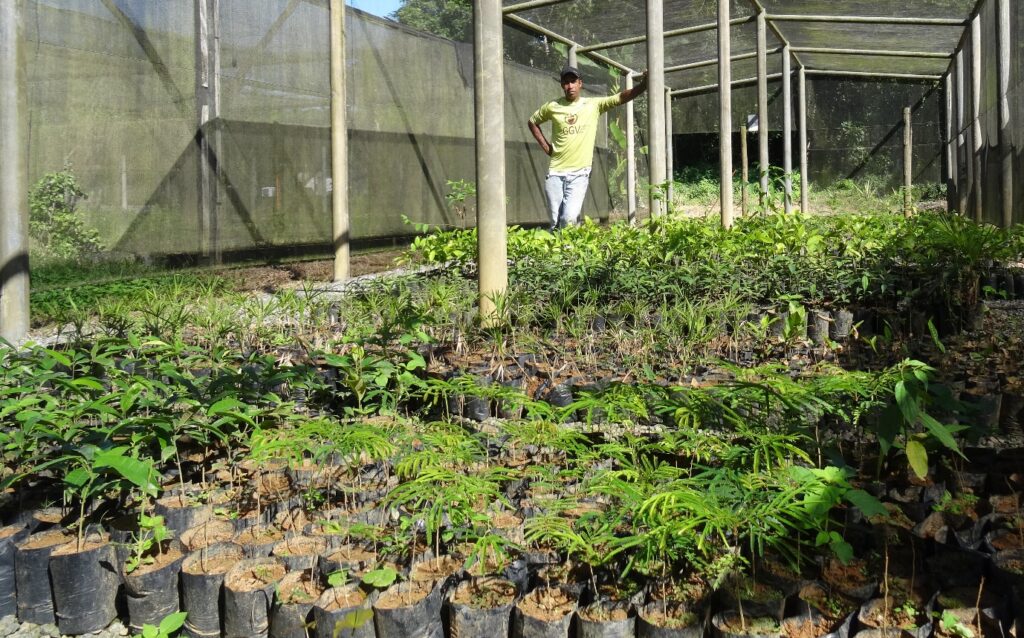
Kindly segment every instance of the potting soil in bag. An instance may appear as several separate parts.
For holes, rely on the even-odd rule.
[[[139,632],[145,624],[158,626],[161,620],[171,614],[178,612],[180,607],[179,594],[179,581],[181,566],[185,558],[176,542],[167,548],[150,564],[142,564],[124,577],[130,628]]]
[[[577,606],[577,597],[566,589],[551,587],[539,587],[519,601],[513,612],[512,638],[566,638]]]
[[[257,558],[240,561],[225,574],[224,589],[223,629],[225,638],[245,638],[268,637],[270,613],[277,584],[285,574],[286,568],[282,563],[272,558]]]
[[[313,607],[313,616],[315,625],[313,638],[375,638],[374,613],[368,603],[365,593],[356,585],[329,589],[322,594]]]
[[[50,579],[49,566],[50,556],[57,546],[67,542],[68,538],[59,529],[30,535],[24,542],[15,546],[15,575],[17,595],[17,614],[19,622],[29,622],[42,625],[55,623],[52,588]]]
[[[11,525],[0,529],[0,617],[16,614],[17,608],[15,566],[15,557],[16,545],[24,541],[29,535],[29,528],[24,525]]]
[[[218,638],[221,634],[221,609],[223,584],[225,575],[233,566],[244,558],[244,552],[240,546],[229,543],[222,543],[205,548],[191,555],[183,562],[181,572],[182,608],[187,614],[184,629],[187,634],[193,638]]]
[[[462,582],[456,589],[450,603],[450,638],[463,638],[499,636],[507,636],[509,632],[511,611],[516,599],[516,588],[512,583],[503,579],[484,577]]]
[[[201,504],[195,504],[189,501],[188,497],[177,495],[157,499],[154,509],[154,514],[163,516],[165,526],[177,536],[189,529],[209,519],[212,515],[212,507]]]
[[[313,569],[308,569],[288,573],[279,581],[271,613],[269,634],[271,638],[307,638],[309,626],[313,618],[312,608],[323,590],[313,575]]]
[[[635,617],[629,614],[628,604],[611,604],[598,602],[592,604],[579,612],[578,616],[577,633],[577,638],[633,638],[635,631]]]
[[[443,589],[432,582],[410,581],[394,585],[384,592],[373,607],[377,638],[443,638],[444,634],[441,613]]]
[[[88,539],[80,548],[77,539],[56,548],[51,555],[49,566],[53,591],[54,608],[58,627],[61,633],[67,635],[84,634],[102,630],[117,617],[116,600],[120,583],[120,576],[115,566],[116,553],[106,536],[98,539]]]
[[[698,614],[687,610],[676,604],[667,604],[663,601],[657,601],[648,604],[639,610],[636,621],[638,638],[701,638],[704,634],[704,627]]]

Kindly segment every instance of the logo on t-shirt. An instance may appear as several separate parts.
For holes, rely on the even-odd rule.
[[[576,114],[569,114],[566,119],[566,123],[571,126],[575,124],[576,123],[578,118]]]

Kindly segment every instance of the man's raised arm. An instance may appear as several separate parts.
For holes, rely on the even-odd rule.
[[[644,93],[647,89],[648,77],[648,72],[645,70],[641,76],[639,82],[635,84],[633,88],[624,90],[619,95],[621,104],[624,104],[633,100],[638,96]]]

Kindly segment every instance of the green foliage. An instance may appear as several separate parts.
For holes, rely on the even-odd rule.
[[[962,621],[956,614],[949,610],[943,610],[939,619],[940,627],[944,634],[950,636],[955,636],[959,638],[975,638],[975,633],[973,629]]]
[[[184,624],[187,617],[187,612],[175,612],[163,618],[157,626],[147,624],[143,625],[141,634],[143,638],[170,638],[176,635]]]
[[[62,171],[45,174],[31,189],[29,195],[29,235],[36,243],[35,247],[43,258],[60,260],[77,261],[97,254],[103,249],[96,230],[87,228],[76,209],[78,202],[86,197],[70,168],[66,167]]]
[[[468,215],[473,209],[470,204],[472,200],[476,198],[476,183],[464,180],[447,180],[448,191],[445,196],[449,206],[457,216],[459,221],[459,227],[464,229],[474,220],[468,219]]]
[[[171,532],[165,527],[163,516],[147,516],[144,512],[140,512],[139,523],[139,530],[134,533],[133,540],[131,547],[132,552],[125,563],[125,572],[130,573],[142,565],[154,563],[155,559],[150,553],[152,549],[156,548],[158,552],[162,551],[162,543],[170,538]]]
[[[403,0],[402,6],[394,13],[395,19],[403,24],[446,38],[458,41],[467,42],[472,40],[473,10],[470,0]]]
[[[396,582],[399,576],[398,572],[390,567],[383,567],[369,571],[363,575],[362,582],[367,585],[380,589],[386,589]]]

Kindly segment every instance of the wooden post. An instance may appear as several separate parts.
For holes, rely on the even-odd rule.
[[[666,211],[671,212],[674,208],[674,163],[673,130],[672,99],[671,90],[666,86],[664,93],[665,108],[666,150],[666,176],[667,180],[666,199]]]
[[[732,156],[731,41],[730,3],[726,0],[718,0],[718,34],[719,84],[718,88],[719,104],[720,162],[720,187],[721,223],[724,228],[731,228],[733,221],[733,179]],[[746,185],[744,181],[744,191],[744,202]]]
[[[1001,220],[1003,228],[1008,228],[1013,225],[1014,199],[1014,161],[1009,98],[1011,70],[1011,23],[1010,0],[998,0],[998,15],[997,22],[998,27],[999,121],[999,144],[1001,159],[1001,179],[1002,193]]]
[[[627,218],[630,225],[635,224],[637,212],[636,179],[635,132],[635,117],[634,104],[631,100],[626,106],[626,149],[627,175],[626,179],[627,191]],[[634,85],[634,80],[631,73],[626,73],[626,89],[632,89]]]
[[[665,212],[664,189],[667,177],[665,162],[665,103],[661,97],[665,88],[664,69],[664,0],[646,0],[647,26],[648,86],[648,113],[649,117],[648,134],[648,155],[650,178],[650,214],[656,216]]]
[[[30,323],[30,304],[27,171],[27,118],[26,62],[23,38],[24,0],[5,0],[0,3],[0,158],[4,158],[0,165],[0,337],[14,344],[20,344],[27,334]]]
[[[784,179],[784,212],[789,215],[792,211],[792,81],[790,46],[787,43],[784,47],[783,56],[783,108],[784,112],[783,121],[784,153],[783,161]]]
[[[946,75],[944,84],[945,102],[945,135],[947,176],[946,174],[947,196],[947,212],[951,213],[956,210],[958,170],[958,159],[954,113],[954,75],[953,64]]]
[[[215,191],[216,186],[211,161],[212,149],[209,124],[214,118],[213,79],[214,75],[213,58],[210,46],[211,17],[210,0],[195,0],[194,6],[195,50],[195,92],[197,156],[197,165],[198,249],[203,258],[209,262],[213,261],[211,234],[215,205]]]
[[[332,228],[334,255],[333,280],[340,282],[350,278],[350,217],[348,197],[348,149],[346,71],[346,45],[345,0],[330,0],[330,10],[331,140],[332,188]]]
[[[966,216],[968,205],[968,197],[970,189],[970,175],[973,166],[967,144],[966,86],[965,75],[966,66],[964,58],[965,54],[962,48],[956,55],[956,113],[957,131],[956,135],[957,157],[957,165],[960,166],[960,158],[962,152],[963,162],[962,168],[958,168],[957,189],[957,212]]]
[[[478,265],[479,311],[482,324],[488,326],[500,322],[498,300],[504,297],[508,286],[505,187],[506,171],[505,158],[504,69],[502,9],[501,0],[477,0],[474,4],[474,53],[476,165],[478,215]]]
[[[568,48],[567,64],[573,67],[577,67],[578,63],[578,45],[574,44]]]
[[[912,190],[912,169],[913,149],[912,126],[912,114],[910,106],[903,109],[903,125],[904,129],[903,142],[903,207],[905,217],[911,217],[913,205]]]
[[[741,188],[741,216],[748,216],[748,195],[749,173],[749,165],[748,142],[749,129],[746,120],[741,124],[741,133],[740,137],[741,149],[741,161],[742,165],[741,172],[742,181]]]
[[[980,222],[984,220],[984,192],[982,180],[983,173],[982,166],[983,133],[981,123],[982,75],[982,39],[980,15],[975,15],[971,23],[972,62],[971,83],[972,154],[973,162],[972,189],[975,221]]]
[[[758,121],[759,149],[759,199],[762,210],[766,208],[769,185],[769,123],[767,77],[767,30],[765,13],[762,9],[757,15],[757,57]]]
[[[798,72],[799,100],[799,136],[801,183],[801,212],[805,214],[809,213],[809,176],[807,116],[807,105],[808,99],[806,81],[806,69],[801,65]]]

